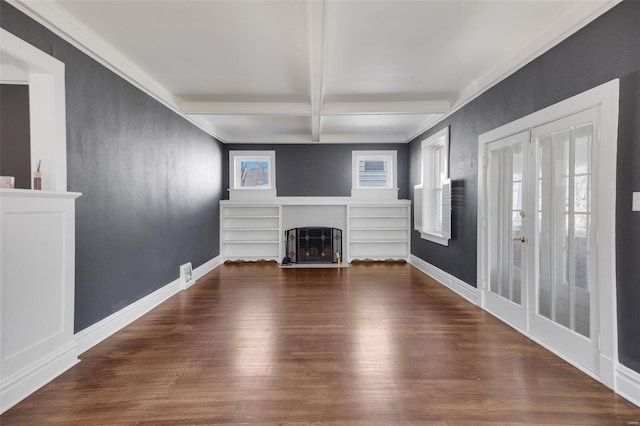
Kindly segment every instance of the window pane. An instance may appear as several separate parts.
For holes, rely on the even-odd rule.
[[[263,187],[269,185],[269,162],[265,161],[240,161],[240,187]]]
[[[364,187],[388,187],[388,162],[385,160],[359,160],[359,186]]]
[[[570,178],[570,141],[571,131],[567,129],[554,134],[554,148],[555,159],[554,163],[556,175],[554,190],[557,202],[551,206],[553,221],[548,232],[553,236],[552,251],[554,255],[552,270],[552,279],[555,284],[555,321],[570,329],[571,284],[570,275],[570,245],[569,232],[570,227],[569,206],[571,201]]]
[[[511,177],[512,181],[511,186],[511,233],[510,237],[511,243],[511,261],[512,265],[511,288],[511,295],[510,300],[517,304],[521,304],[522,263],[521,259],[522,253],[522,243],[516,239],[520,237],[524,234],[522,226],[522,218],[521,214],[522,208],[522,176],[524,156],[522,150],[522,145],[519,143],[512,146]]]
[[[499,195],[500,189],[500,175],[501,151],[496,149],[490,152],[488,175],[488,181],[490,190],[488,192],[489,214],[488,221],[489,253],[489,273],[490,291],[497,295],[499,291],[499,282],[501,257],[500,220],[500,199]]]
[[[446,172],[447,170],[447,157],[445,153],[444,152],[444,148],[442,145],[439,149],[440,153],[439,160],[439,181],[440,181],[439,185],[442,186],[442,184],[448,177]]]
[[[434,226],[434,231],[438,233],[442,233],[442,188],[438,188],[433,191],[433,202],[434,210],[433,214],[435,219]]]
[[[551,221],[552,179],[552,171],[553,167],[552,154],[552,147],[553,147],[551,135],[547,134],[540,137],[539,148],[538,193],[537,207],[539,258],[539,276],[538,313],[547,318],[552,319],[552,263],[553,255],[551,249],[552,244],[550,231]]]
[[[575,283],[577,287],[587,290],[589,289],[589,255],[590,237],[589,233],[590,223],[589,225],[590,216],[586,214],[576,214],[574,222],[575,266]]]

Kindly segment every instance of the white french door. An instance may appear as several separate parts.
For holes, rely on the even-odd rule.
[[[522,290],[528,288],[528,270],[526,262],[529,253],[526,234],[526,212],[525,205],[530,197],[525,178],[528,173],[530,157],[529,146],[530,132],[526,131],[488,144],[486,160],[487,166],[487,240],[488,244],[487,259],[488,285],[484,297],[484,308],[499,315],[517,328],[526,329],[526,311],[527,293]]]
[[[598,107],[590,109],[533,129],[532,134],[536,158],[535,243],[535,284],[530,329],[531,333],[591,371],[598,372],[597,329],[597,283],[595,270],[597,251],[596,240],[597,218],[592,207],[594,198],[597,194],[593,186],[595,167],[593,155],[597,142],[594,137],[598,132]]]
[[[483,307],[594,373],[598,373],[597,322],[598,324],[596,265],[597,248],[595,239],[597,219],[592,204],[598,195],[593,186],[597,165],[593,155],[597,148],[599,108],[592,108],[510,136],[487,143],[484,147],[484,189],[482,242],[485,246],[481,257],[483,286],[482,297]]]

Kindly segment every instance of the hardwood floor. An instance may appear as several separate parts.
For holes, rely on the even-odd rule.
[[[272,265],[223,265],[142,318],[82,355],[82,362],[1,416],[1,425],[30,424],[98,425],[105,424],[294,424],[377,425],[420,424],[446,425],[485,424],[638,425],[640,409],[442,286],[409,265],[378,265],[355,265],[345,269],[280,269]]]

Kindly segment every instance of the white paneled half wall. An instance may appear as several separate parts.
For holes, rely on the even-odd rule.
[[[76,344],[74,336],[75,234],[75,200],[79,193],[2,189],[0,193],[0,325],[0,412],[3,412],[78,362]]]

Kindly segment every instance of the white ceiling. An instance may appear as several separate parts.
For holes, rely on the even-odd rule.
[[[191,1],[167,0],[58,0],[44,8],[33,0],[16,0],[42,16],[56,8],[58,29],[68,35],[83,29],[84,48],[100,56],[100,47],[120,55],[121,71],[226,143],[292,143],[407,142],[449,113],[613,6],[618,1],[515,1],[325,0],[251,1],[225,0]],[[134,70],[139,79],[121,68]]]

